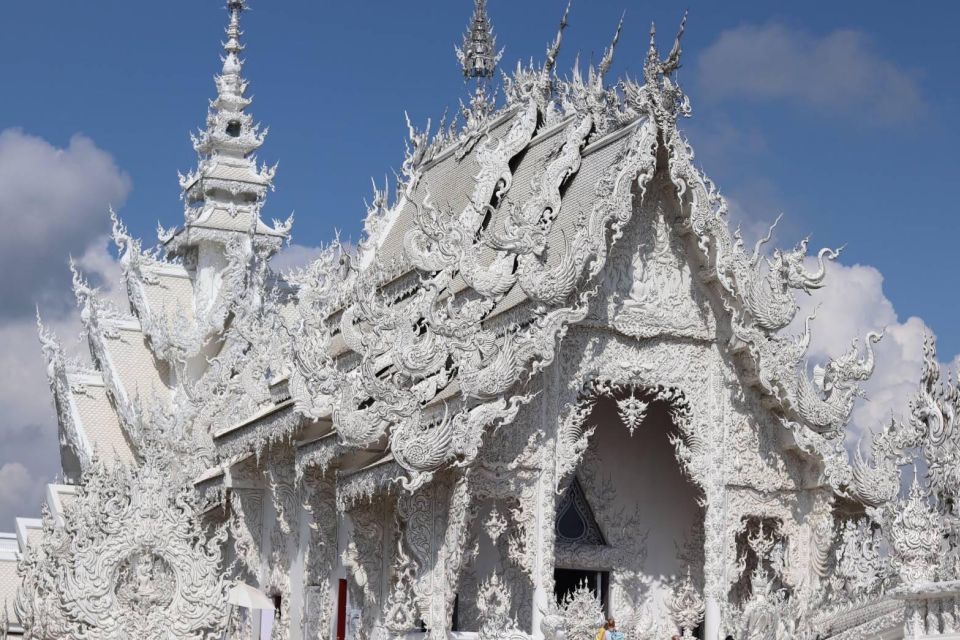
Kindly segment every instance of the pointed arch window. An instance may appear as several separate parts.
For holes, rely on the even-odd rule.
[[[557,506],[555,525],[556,542],[562,544],[588,545],[601,546],[606,545],[605,539],[595,518],[578,478],[574,477],[562,495]]]

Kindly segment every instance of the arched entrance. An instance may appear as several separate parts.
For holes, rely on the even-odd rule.
[[[605,614],[626,620],[635,620],[645,612],[649,618],[668,620],[665,608],[670,586],[690,569],[695,581],[702,584],[703,550],[703,517],[699,492],[686,475],[677,456],[677,445],[684,437],[678,424],[687,413],[682,394],[672,390],[641,388],[628,385],[593,384],[582,406],[583,432],[587,441],[578,465],[561,482],[562,493],[556,502],[554,596],[560,601],[577,584],[586,583],[602,603]]]

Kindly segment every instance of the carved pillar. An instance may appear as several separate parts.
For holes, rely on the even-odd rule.
[[[473,496],[465,473],[451,482],[439,478],[429,485],[420,489],[413,494],[401,496],[398,502],[398,510],[404,524],[404,539],[418,566],[413,586],[421,616],[431,638],[445,639],[452,626],[453,606],[461,572],[468,529],[473,517]]]
[[[536,553],[536,561],[533,576],[534,585],[531,632],[533,640],[541,640],[545,637],[542,627],[545,613],[551,611],[554,586],[553,572],[554,568],[554,548],[555,538],[553,529],[556,504],[556,497],[553,474],[545,469],[538,475],[538,483]]]
[[[724,491],[720,488],[718,495],[708,496],[705,520],[704,577],[704,599],[705,607],[704,630],[704,640],[720,640],[720,631],[722,620],[721,602],[723,597],[723,588],[726,583],[724,553],[727,546],[723,537],[725,514],[724,504],[725,500]]]
[[[730,410],[727,400],[723,374],[717,361],[716,369],[710,373],[709,380],[711,388],[712,402],[706,413],[715,425],[715,432],[720,434],[720,446],[713,447],[707,455],[706,467],[712,471],[704,474],[702,483],[706,499],[704,530],[704,602],[705,606],[704,629],[704,640],[720,640],[720,631],[722,623],[722,613],[721,604],[726,596],[727,582],[726,572],[728,563],[726,558],[727,542],[727,496],[724,460],[726,452],[730,422]]]
[[[306,591],[302,586],[306,581],[305,561],[309,542],[309,513],[301,503],[296,507],[298,512],[297,523],[297,529],[293,534],[297,542],[295,552],[291,560],[289,572],[290,583],[302,588],[291,588],[289,612],[290,616],[289,640],[303,640],[304,636],[305,596]]]
[[[264,470],[269,500],[263,501],[272,507],[270,517],[269,552],[265,554],[266,568],[263,585],[265,591],[269,596],[280,596],[280,609],[275,616],[271,637],[275,639],[289,639],[292,628],[300,623],[299,612],[294,609],[296,602],[293,596],[294,574],[300,536],[301,499],[295,478],[293,451],[290,447],[272,448]]]
[[[315,640],[329,638],[332,622],[335,597],[334,591],[336,559],[339,555],[338,546],[338,531],[341,521],[335,507],[336,494],[334,482],[317,469],[307,470],[302,480],[305,496],[305,509],[307,513],[301,523],[301,542],[303,569],[303,623],[304,637]]]
[[[705,601],[704,639],[705,640],[720,640],[721,611],[719,602],[716,597],[708,596]]]
[[[444,537],[437,563],[441,572],[440,589],[435,590],[430,606],[430,611],[427,623],[432,639],[445,640],[451,628],[453,607],[459,580],[466,543],[468,528],[472,519],[473,497],[469,484],[468,476],[465,474],[456,480],[451,491]]]

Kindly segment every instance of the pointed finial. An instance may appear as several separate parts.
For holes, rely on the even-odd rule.
[[[650,30],[649,33],[648,60],[659,60],[659,55],[656,44],[656,27],[655,22],[651,22]]]
[[[228,0],[227,5],[227,9],[230,15],[230,21],[226,30],[228,39],[224,45],[224,50],[228,53],[239,53],[243,48],[239,40],[242,33],[240,29],[240,15],[246,8],[244,0]]]
[[[598,67],[598,73],[601,78],[604,77],[609,70],[613,62],[615,50],[621,36],[625,15],[625,10],[620,19],[611,43],[607,49]]]
[[[681,43],[682,38],[685,32],[685,27],[689,12],[685,10],[672,48],[664,64],[664,73],[668,74],[680,67],[680,58],[682,54]]]
[[[496,66],[501,54],[496,51],[496,41],[491,22],[487,14],[486,5],[486,0],[474,0],[474,12],[467,30],[464,35],[462,48],[456,48],[457,56],[465,78],[488,79],[494,76]]]
[[[562,16],[558,31],[554,41],[548,49],[546,58],[543,70],[545,74],[549,74],[554,69],[561,45],[564,31],[568,25],[568,17],[572,4],[572,0],[568,0],[565,10]]]
[[[665,60],[660,60],[656,44],[656,24],[651,23],[649,47],[644,72],[647,82],[653,81],[657,78],[661,79],[669,76],[680,67],[680,59],[682,54],[681,41],[684,34],[688,14],[685,10],[672,48]]]

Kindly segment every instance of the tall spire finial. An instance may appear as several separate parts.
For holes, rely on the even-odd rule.
[[[465,78],[474,78],[481,82],[494,77],[496,66],[502,54],[496,50],[496,41],[491,22],[487,14],[486,5],[486,0],[474,0],[474,12],[467,30],[464,35],[462,48],[457,47],[456,52]]]
[[[228,12],[230,13],[230,21],[226,31],[228,38],[227,42],[223,46],[227,54],[238,54],[243,48],[239,40],[242,33],[240,29],[240,15],[246,8],[245,0],[228,0],[227,5]]]
[[[275,167],[257,166],[255,153],[262,145],[268,132],[267,128],[261,129],[247,109],[253,101],[246,94],[248,84],[243,75],[241,15],[248,7],[246,0],[226,0],[225,5],[229,16],[223,48],[221,72],[215,77],[217,96],[209,105],[205,128],[191,138],[198,155],[197,168],[187,175],[181,175],[185,212],[186,228],[202,224],[224,244],[237,233],[247,234],[251,228],[260,236],[270,236],[268,242],[278,245],[287,232],[283,227],[268,228],[260,218],[260,211],[268,191],[272,189]],[[165,242],[168,252],[184,251],[199,241],[190,234],[175,233]]]
[[[549,75],[555,67],[557,58],[559,54],[560,48],[562,43],[563,33],[568,25],[568,18],[572,4],[572,0],[568,0],[565,10],[562,16],[558,31],[554,40],[548,49],[543,69],[544,75]]]
[[[682,54],[681,41],[685,31],[688,14],[685,10],[673,46],[666,59],[660,60],[659,54],[656,43],[656,24],[651,23],[649,48],[644,69],[645,78],[649,82],[654,81],[658,78],[665,78],[674,73],[680,66],[680,59]]]
[[[621,35],[625,16],[625,11],[621,16],[613,38],[611,43],[606,50],[602,59],[598,67],[598,73],[601,78],[605,76],[612,65],[615,51]]]

